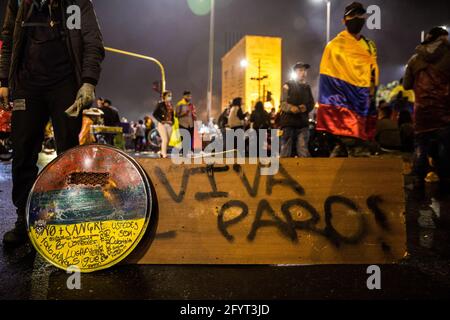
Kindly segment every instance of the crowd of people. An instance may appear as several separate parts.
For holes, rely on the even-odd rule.
[[[283,99],[278,113],[273,110],[269,113],[265,111],[261,102],[257,103],[252,114],[245,114],[242,109],[242,99],[236,97],[220,116],[218,122],[219,126],[234,129],[278,129],[281,136],[280,157],[309,157],[313,156],[350,157],[368,156],[382,153],[405,152],[413,154],[413,169],[411,175],[415,178],[416,186],[422,187],[430,174],[434,175],[433,181],[439,181],[444,185],[450,184],[450,46],[447,30],[441,27],[435,27],[430,30],[408,63],[404,77],[392,91],[388,100],[376,101],[376,90],[379,84],[379,70],[377,60],[377,50],[374,42],[361,35],[366,19],[366,11],[362,4],[355,2],[345,8],[344,21],[346,29],[330,42],[325,49],[320,67],[319,96],[316,104],[307,81],[307,72],[310,66],[304,63],[297,63],[294,67],[296,79],[287,82],[283,87]]]
[[[309,64],[301,62],[293,66],[297,79],[285,82],[280,109],[267,112],[262,101],[257,102],[252,113],[244,113],[243,100],[240,96],[233,99],[218,119],[217,124],[223,130],[255,129],[260,130],[277,129],[281,137],[280,156],[285,157],[328,156],[332,157],[365,156],[381,152],[402,151],[415,153],[412,175],[421,187],[430,171],[434,171],[438,180],[444,184],[450,183],[450,45],[447,31],[440,27],[431,28],[409,62],[403,80],[388,101],[376,101],[376,92],[379,85],[379,72],[376,44],[361,34],[367,19],[366,9],[361,3],[355,2],[345,8],[343,19],[345,29],[326,45],[320,66],[319,93],[316,101],[307,80]],[[108,99],[97,99],[97,108],[91,108],[105,53],[102,36],[91,0],[80,2],[84,20],[80,30],[68,30],[64,21],[69,8],[66,2],[54,1],[13,1],[8,1],[2,32],[2,45],[0,57],[0,99],[4,108],[8,110],[10,95],[14,100],[11,138],[14,155],[12,167],[13,188],[12,197],[18,214],[15,228],[5,234],[3,242],[16,247],[27,240],[26,219],[27,198],[38,174],[37,162],[44,138],[44,131],[50,119],[53,126],[56,150],[60,154],[80,144],[92,142],[89,127],[97,124],[112,128],[125,125]],[[135,151],[143,151],[153,126],[157,128],[161,141],[159,156],[166,159],[175,133],[184,128],[194,140],[197,115],[191,92],[185,91],[182,98],[176,105],[172,105],[172,93],[167,90],[151,116],[128,125],[129,132],[133,137]],[[107,136],[105,143],[114,144],[114,136]]]
[[[449,129],[450,125],[450,48],[447,31],[439,27],[432,28],[426,35],[425,41],[418,46],[416,52],[409,62],[405,75],[391,92],[388,99],[377,101],[376,92],[379,82],[379,71],[376,46],[374,42],[364,37],[361,33],[366,21],[366,11],[362,4],[355,2],[346,7],[343,20],[346,28],[325,47],[320,67],[319,93],[317,101],[308,82],[309,63],[299,62],[293,68],[295,79],[286,82],[283,87],[282,99],[278,109],[266,110],[263,101],[257,101],[251,113],[245,111],[244,100],[240,97],[233,98],[215,122],[223,136],[227,130],[268,130],[266,148],[270,150],[270,129],[276,129],[280,138],[279,157],[356,157],[392,153],[409,153],[414,155],[414,166],[413,173],[419,184],[425,180],[430,171],[438,176],[437,180],[447,181],[449,177],[450,151]],[[186,129],[194,139],[194,129],[197,116],[191,92],[185,91],[181,100],[174,106],[172,102],[172,92],[166,91],[153,114],[161,141],[160,157],[166,158],[174,130]],[[141,121],[136,126],[136,150],[142,150],[143,133],[150,128]]]
[[[281,102],[278,111],[274,108],[268,112],[263,101],[257,101],[251,113],[245,111],[244,100],[240,97],[234,98],[215,121],[223,137],[228,130],[267,130],[267,140],[263,145],[271,152],[271,129],[276,129],[280,139],[279,157],[355,157],[376,155],[386,153],[408,153],[415,154],[414,174],[418,181],[423,181],[431,171],[443,179],[448,179],[449,147],[450,106],[449,101],[449,51],[448,33],[445,29],[437,27],[430,30],[409,63],[405,75],[391,92],[388,99],[377,101],[376,92],[379,81],[379,70],[377,60],[377,50],[374,42],[364,37],[361,33],[366,21],[366,11],[362,4],[355,2],[346,7],[343,19],[346,29],[328,44],[324,51],[320,68],[319,94],[317,101],[308,82],[309,63],[299,62],[293,67],[295,78],[284,83]],[[148,149],[151,131],[156,129],[159,136],[160,149],[158,153],[160,157],[167,158],[174,134],[180,128],[190,133],[192,149],[194,144],[194,131],[197,114],[190,91],[184,91],[180,102],[173,104],[173,92],[165,91],[151,116],[130,123],[128,132],[132,137],[135,152],[141,152]],[[119,116],[109,100],[98,99],[98,109],[102,112],[105,126],[121,126]]]
[[[116,139],[117,135],[122,134],[127,138],[126,144],[122,147],[127,150],[133,150],[137,152],[141,152],[153,150],[159,147],[158,154],[165,159],[168,155],[168,150],[174,126],[175,124],[177,129],[184,129],[188,131],[193,138],[194,134],[194,123],[197,119],[195,106],[192,103],[192,95],[190,91],[185,91],[181,100],[177,103],[175,107],[172,106],[172,93],[168,91],[163,93],[161,101],[156,106],[152,115],[148,115],[143,118],[136,121],[129,121],[125,118],[120,118],[119,110],[113,106],[111,100],[102,98],[98,98],[95,107],[83,110],[83,123],[80,135],[80,144],[92,143],[101,141],[114,146],[118,146]],[[159,135],[152,140],[152,133],[156,129]],[[96,134],[93,133],[92,126],[102,127],[102,129],[97,128]],[[115,131],[112,128],[122,129]]]

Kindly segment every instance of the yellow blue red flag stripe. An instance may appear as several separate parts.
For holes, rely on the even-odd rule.
[[[319,108],[317,116],[317,130],[326,131],[336,135],[352,137],[368,140],[374,139],[377,116],[375,106],[371,104],[371,85],[378,85],[378,67],[375,47],[370,44],[358,40],[347,31],[343,31],[327,45],[321,62],[319,92]]]

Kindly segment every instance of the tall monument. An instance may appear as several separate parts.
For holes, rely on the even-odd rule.
[[[278,108],[281,98],[282,74],[282,39],[277,37],[253,36],[246,35],[222,58],[222,108],[226,107],[230,101],[235,97],[243,97],[243,108],[245,112],[251,112],[256,102],[262,101],[268,111],[273,107]]]

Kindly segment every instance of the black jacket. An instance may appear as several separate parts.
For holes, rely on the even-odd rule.
[[[271,124],[270,123],[270,115],[267,111],[263,110],[254,110],[250,117],[250,122],[253,123],[253,129],[257,130],[262,129],[269,129]]]
[[[118,110],[112,107],[104,107],[100,109],[104,112],[103,118],[105,126],[116,127],[120,126],[121,122]]]
[[[427,44],[422,44],[416,49],[416,53],[409,62],[404,79],[403,85],[406,90],[413,89],[415,93],[415,123],[414,125],[416,133],[431,131],[450,126],[450,45],[448,41],[438,40]]]
[[[295,81],[289,81],[284,87],[282,108],[279,120],[279,126],[282,128],[292,127],[293,128],[301,129],[309,126],[309,114],[314,108],[315,103],[311,88],[308,84],[301,84]],[[302,105],[306,105],[307,112],[301,113],[292,113],[290,110],[290,105],[298,106]]]
[[[174,111],[172,106],[170,105],[168,106],[165,101],[161,101],[157,104],[156,108],[153,113],[154,118],[159,122],[163,123],[167,122],[172,123],[174,119]]]
[[[60,7],[62,11],[63,23],[63,28],[66,43],[75,72],[77,81],[79,86],[83,83],[90,83],[96,85],[99,80],[101,71],[101,63],[104,59],[105,53],[102,36],[91,0],[59,0],[63,4]],[[22,52],[24,41],[24,30],[21,24],[29,7],[25,0],[21,0],[20,8],[17,0],[8,0],[2,33],[3,46],[1,51],[0,64],[0,79],[2,88],[8,86],[14,89],[16,80],[19,61]],[[78,5],[81,10],[81,29],[69,30],[66,25],[67,17],[67,7],[71,5]]]

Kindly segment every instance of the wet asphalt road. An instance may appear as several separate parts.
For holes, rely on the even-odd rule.
[[[441,299],[450,297],[450,196],[440,194],[435,186],[428,186],[425,194],[412,192],[406,180],[407,202],[407,224],[409,257],[397,265],[381,265],[382,279],[382,290],[368,291],[366,284],[366,265],[338,265],[291,267],[253,266],[151,266],[121,265],[108,270],[81,276],[82,290],[68,290],[66,284],[68,275],[44,262],[28,245],[14,251],[7,251],[0,243],[0,300],[27,299],[153,299],[157,300],[174,299],[204,300],[213,299],[253,300],[258,299],[406,299]],[[11,201],[11,163],[0,163],[0,238],[14,224],[15,214]],[[44,163],[48,159],[41,159]]]

